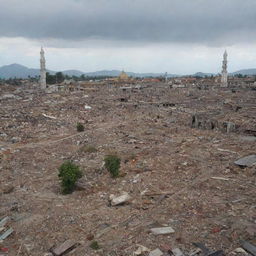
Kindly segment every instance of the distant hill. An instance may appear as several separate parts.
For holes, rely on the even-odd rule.
[[[119,75],[121,71],[117,70],[101,70],[103,71],[89,72],[83,74],[86,76],[117,76]]]
[[[119,70],[101,70],[103,71],[89,72],[83,74],[86,76],[118,76],[122,72]],[[127,75],[133,77],[157,77],[164,76],[164,73],[142,73],[126,72]],[[178,75],[171,74],[168,74],[168,77],[173,77]]]
[[[39,76],[41,70],[37,69],[29,68],[25,66],[18,64],[10,64],[12,65],[7,65],[0,67],[0,78],[6,79],[11,78],[25,78]],[[104,70],[93,72],[87,72],[87,73],[77,70],[63,70],[65,71],[60,71],[64,74],[70,76],[80,76],[84,74],[86,76],[113,76],[113,77],[117,76],[122,72],[119,70]],[[155,77],[164,76],[164,73],[143,73],[125,72],[129,75],[127,76],[136,77]],[[239,74],[246,75],[256,75],[256,69],[244,69],[229,74],[232,75]],[[217,75],[213,73],[208,73],[198,72],[192,75],[193,76],[197,76],[202,77],[214,75]],[[182,75],[168,74],[168,77],[177,77]],[[52,74],[56,73],[58,71],[46,70]]]
[[[140,73],[126,72],[129,76],[136,77],[164,77],[165,75],[165,73]],[[180,75],[172,74],[167,74],[167,77],[176,77]]]
[[[0,67],[0,78],[8,79],[9,78],[26,78],[29,76],[34,77],[39,75],[39,71],[38,69],[34,69],[28,68],[22,65],[18,64],[10,64],[12,65],[8,65]]]
[[[228,74],[232,76],[233,75],[241,74],[244,75],[256,75],[256,69],[244,69],[234,72]],[[207,77],[205,76],[209,77],[213,75],[214,76],[218,75],[219,74],[211,73],[198,72],[194,74],[191,76],[203,77]]]
[[[11,65],[7,65],[0,67],[0,78],[8,79],[11,78],[23,78],[34,77],[39,76],[40,72],[40,70],[38,69],[29,68],[25,66],[18,64],[9,64]],[[52,74],[57,73],[54,71],[48,70],[46,71]]]
[[[256,68],[252,69],[245,69],[241,70],[231,73],[233,75],[239,74],[246,75],[256,75]]]
[[[70,76],[78,76],[78,77],[84,74],[84,72],[77,70],[66,70],[61,72],[64,74]],[[55,73],[57,72],[52,71]]]
[[[0,67],[0,78],[8,79],[11,78],[25,78],[39,76],[41,70],[37,69],[27,68],[28,67],[18,64],[10,64],[12,65],[8,65]],[[86,76],[113,76],[113,77],[117,76],[122,72],[119,70],[104,70],[93,72],[84,72],[77,70],[63,70],[65,71],[60,71],[64,74],[70,76],[80,76],[84,74]],[[164,76],[164,73],[141,73],[127,72],[128,76],[137,77],[155,77]],[[46,70],[52,74],[53,74],[59,71]],[[168,74],[168,77],[173,77],[178,75]]]
[[[40,72],[40,70],[38,69],[29,68],[25,66],[18,64],[9,64],[11,65],[7,65],[0,67],[0,78],[6,79],[13,78],[23,78],[34,77],[39,76]],[[75,75],[76,76],[80,76],[84,73],[83,72],[75,70],[66,70],[62,72],[65,74],[71,76]],[[47,72],[52,73],[50,74],[54,74],[58,71],[47,70]]]

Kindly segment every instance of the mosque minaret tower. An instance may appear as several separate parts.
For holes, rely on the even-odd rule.
[[[41,46],[40,57],[40,88],[43,90],[47,89],[46,88],[46,69],[45,65],[46,61],[45,60],[44,51],[42,47]]]
[[[226,49],[223,56],[222,69],[221,82],[221,86],[224,87],[228,87],[228,79],[227,64],[227,53]]]

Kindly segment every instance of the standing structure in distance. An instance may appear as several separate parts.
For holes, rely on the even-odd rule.
[[[227,64],[227,54],[226,49],[223,56],[222,69],[221,83],[221,87],[228,87],[228,79]]]
[[[168,73],[166,71],[164,77],[165,75],[165,83],[169,82],[168,81]]]
[[[41,46],[40,57],[40,88],[43,90],[47,89],[46,88],[46,70],[45,65],[46,61],[45,60],[44,51],[42,47]]]

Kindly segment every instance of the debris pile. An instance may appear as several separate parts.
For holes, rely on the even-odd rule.
[[[247,244],[240,244],[240,240],[245,240],[255,246],[256,229],[255,208],[256,203],[255,190],[256,179],[255,158],[256,96],[253,90],[236,88],[235,94],[230,88],[191,87],[171,88],[168,83],[143,82],[140,86],[132,84],[91,83],[83,86],[83,90],[68,92],[39,93],[36,87],[17,89],[17,85],[4,87],[1,96],[11,94],[15,95],[1,100],[0,117],[0,208],[1,232],[0,255],[74,255],[129,256],[133,255],[212,256],[220,256],[222,252],[229,256],[253,255],[255,249]],[[72,194],[63,195],[58,175],[58,169],[65,161],[71,161],[80,168],[83,174]],[[116,177],[111,176],[104,164],[104,158],[109,155],[117,155],[120,159],[120,167]],[[85,128],[80,132],[76,131],[78,122]],[[207,246],[203,247],[199,244],[193,245],[194,241],[201,241]],[[191,121],[194,114],[194,124],[191,128]]]

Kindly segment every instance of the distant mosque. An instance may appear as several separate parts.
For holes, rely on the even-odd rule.
[[[43,91],[44,90],[47,88],[46,81],[46,62],[44,54],[44,50],[42,46],[41,48],[40,55],[40,79],[39,81],[40,87]],[[227,57],[228,55],[226,49],[223,55],[222,67],[221,78],[221,87],[228,87],[228,79],[227,62]],[[120,81],[125,81],[129,80],[129,76],[123,71],[119,74],[120,75],[116,78]],[[168,79],[167,77],[167,73],[165,73],[165,77],[166,83]]]
[[[123,70],[118,77],[119,80],[128,80],[129,78],[129,77]]]

